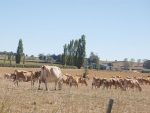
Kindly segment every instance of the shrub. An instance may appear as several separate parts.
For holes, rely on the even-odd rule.
[[[141,71],[143,72],[141,73],[150,73],[150,70],[146,69],[148,70],[145,69]]]

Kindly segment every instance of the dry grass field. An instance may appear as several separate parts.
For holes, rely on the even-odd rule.
[[[127,89],[127,91],[123,91],[120,89],[114,89],[114,87],[111,88],[113,89],[105,90],[107,89],[102,90],[102,88],[98,89],[92,89],[92,78],[93,76],[110,78],[109,77],[118,75],[122,77],[131,76],[135,76],[139,77],[143,76],[147,76],[148,74],[137,73],[129,72],[121,72],[105,71],[101,71],[89,70],[89,75],[90,79],[88,82],[88,86],[81,86],[80,84],[78,89],[73,88],[75,87],[69,88],[69,86],[63,85],[63,89],[58,91],[54,91],[54,83],[48,83],[49,89],[50,90],[46,92],[44,84],[41,84],[41,90],[37,90],[37,88],[38,84],[36,83],[34,87],[31,87],[31,83],[29,82],[19,82],[19,86],[14,86],[13,82],[8,80],[3,79],[3,77],[0,80],[0,113],[42,113],[95,113],[105,113],[108,103],[109,99],[114,99],[114,105],[113,103],[112,113],[150,113],[150,85],[141,85],[142,89],[142,92],[130,89]],[[74,76],[77,74],[81,74],[85,70],[71,69],[62,69],[62,73],[66,73],[70,74]],[[2,76],[6,73],[10,73],[16,69],[14,68],[0,68],[0,75]],[[21,70],[30,70],[35,71],[41,69],[33,68],[24,68]]]

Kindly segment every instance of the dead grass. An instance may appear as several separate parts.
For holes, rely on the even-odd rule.
[[[79,89],[75,89],[74,87],[70,88],[68,86],[64,85],[63,84],[63,89],[59,91],[54,91],[54,83],[50,83],[48,84],[49,88],[49,91],[45,91],[45,87],[43,83],[41,86],[42,90],[37,90],[37,86],[38,84],[36,82],[35,87],[32,87],[31,89],[30,82],[24,83],[19,83],[19,87],[15,87],[11,81],[0,79],[0,113],[4,113],[2,112],[9,113],[7,112],[14,113],[41,113],[39,112],[46,113],[105,113],[106,111],[107,105],[110,98],[114,99],[113,110],[112,108],[112,113],[149,113],[150,111],[150,86],[148,85],[142,85],[142,92],[136,91],[137,90],[134,91],[130,89],[126,91],[122,91],[119,89],[116,90],[113,88],[109,90],[95,89],[91,90],[91,86],[92,78],[88,82],[88,87],[79,85]],[[104,77],[108,77],[116,75],[119,75],[123,77],[130,76],[147,76],[147,74],[136,73],[126,72],[122,72],[100,71],[90,70],[89,73],[90,78],[94,76]],[[83,70],[62,69],[62,73],[67,73],[73,75],[73,76],[77,74],[83,73]],[[5,73],[9,73],[16,69],[14,68],[0,68],[0,75],[3,75]],[[34,69],[36,68],[31,69],[27,68],[28,69],[22,68],[25,70],[31,70],[35,71],[41,69]]]

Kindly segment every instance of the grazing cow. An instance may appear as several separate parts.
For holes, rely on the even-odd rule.
[[[18,87],[18,81],[21,81],[26,82],[31,81],[31,73],[33,72],[20,70],[15,70],[14,73],[15,75],[14,80],[14,84],[17,84]]]
[[[39,80],[39,84],[38,89],[40,89],[40,85],[42,80],[45,84],[46,90],[48,90],[47,83],[50,82],[55,82],[55,91],[57,87],[57,84],[60,90],[62,87],[62,74],[60,68],[55,66],[42,66],[41,69],[41,74]]]
[[[75,85],[75,88],[79,88],[78,87],[79,80],[78,77],[76,77],[70,76],[69,79],[69,84],[71,88],[73,84],[74,87]]]
[[[140,91],[142,91],[142,89],[139,84],[138,80],[134,79],[126,79],[128,78],[124,79],[124,89],[126,92],[126,87],[130,87],[130,88],[134,89],[134,87]]]
[[[88,76],[84,77],[85,76],[79,75],[77,73],[76,77],[76,81],[77,79],[78,83],[85,84],[87,86],[88,85],[86,81],[87,78],[89,80]]]
[[[115,89],[119,88],[118,87],[122,88],[121,77],[119,76],[114,76],[110,78],[111,85],[115,86]],[[110,87],[111,87],[111,86],[110,85]]]
[[[110,88],[111,90],[112,83],[111,79],[105,78],[102,79],[103,86],[102,90],[103,89],[106,87],[106,89]]]
[[[136,78],[141,85],[143,84],[143,77],[138,77]]]
[[[149,77],[143,77],[142,79],[143,83],[147,84],[145,85],[150,84]]]
[[[95,89],[100,88],[101,83],[102,85],[102,80],[101,79],[97,77],[93,77],[92,88],[92,90],[94,85],[95,87]]]
[[[62,78],[63,82],[63,84],[66,83],[64,84],[69,85],[69,77],[68,76],[70,75],[66,74],[63,74]]]
[[[64,75],[67,76],[67,80],[70,87],[71,88],[73,86],[75,86],[75,88],[78,88],[78,78],[72,76],[67,74]]]

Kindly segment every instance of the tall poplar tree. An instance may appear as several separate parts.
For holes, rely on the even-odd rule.
[[[67,59],[67,45],[65,43],[64,48],[64,53],[62,55],[62,65],[66,65]]]
[[[22,55],[23,55],[23,48],[22,39],[20,39],[18,44],[16,56],[16,63],[19,64],[20,64]]]
[[[81,68],[84,62],[84,59],[86,55],[86,44],[85,35],[82,35],[80,39],[79,40],[77,52],[78,55],[77,60],[77,65],[76,65],[78,68],[79,70]]]
[[[83,66],[85,55],[86,57],[86,46],[85,48],[86,44],[85,35],[82,35],[80,39],[78,40],[71,40],[69,44],[67,46],[65,43],[64,48],[64,53],[62,55],[62,64],[64,65],[68,64],[66,65],[72,65],[72,66],[74,65],[78,67],[79,69]]]

